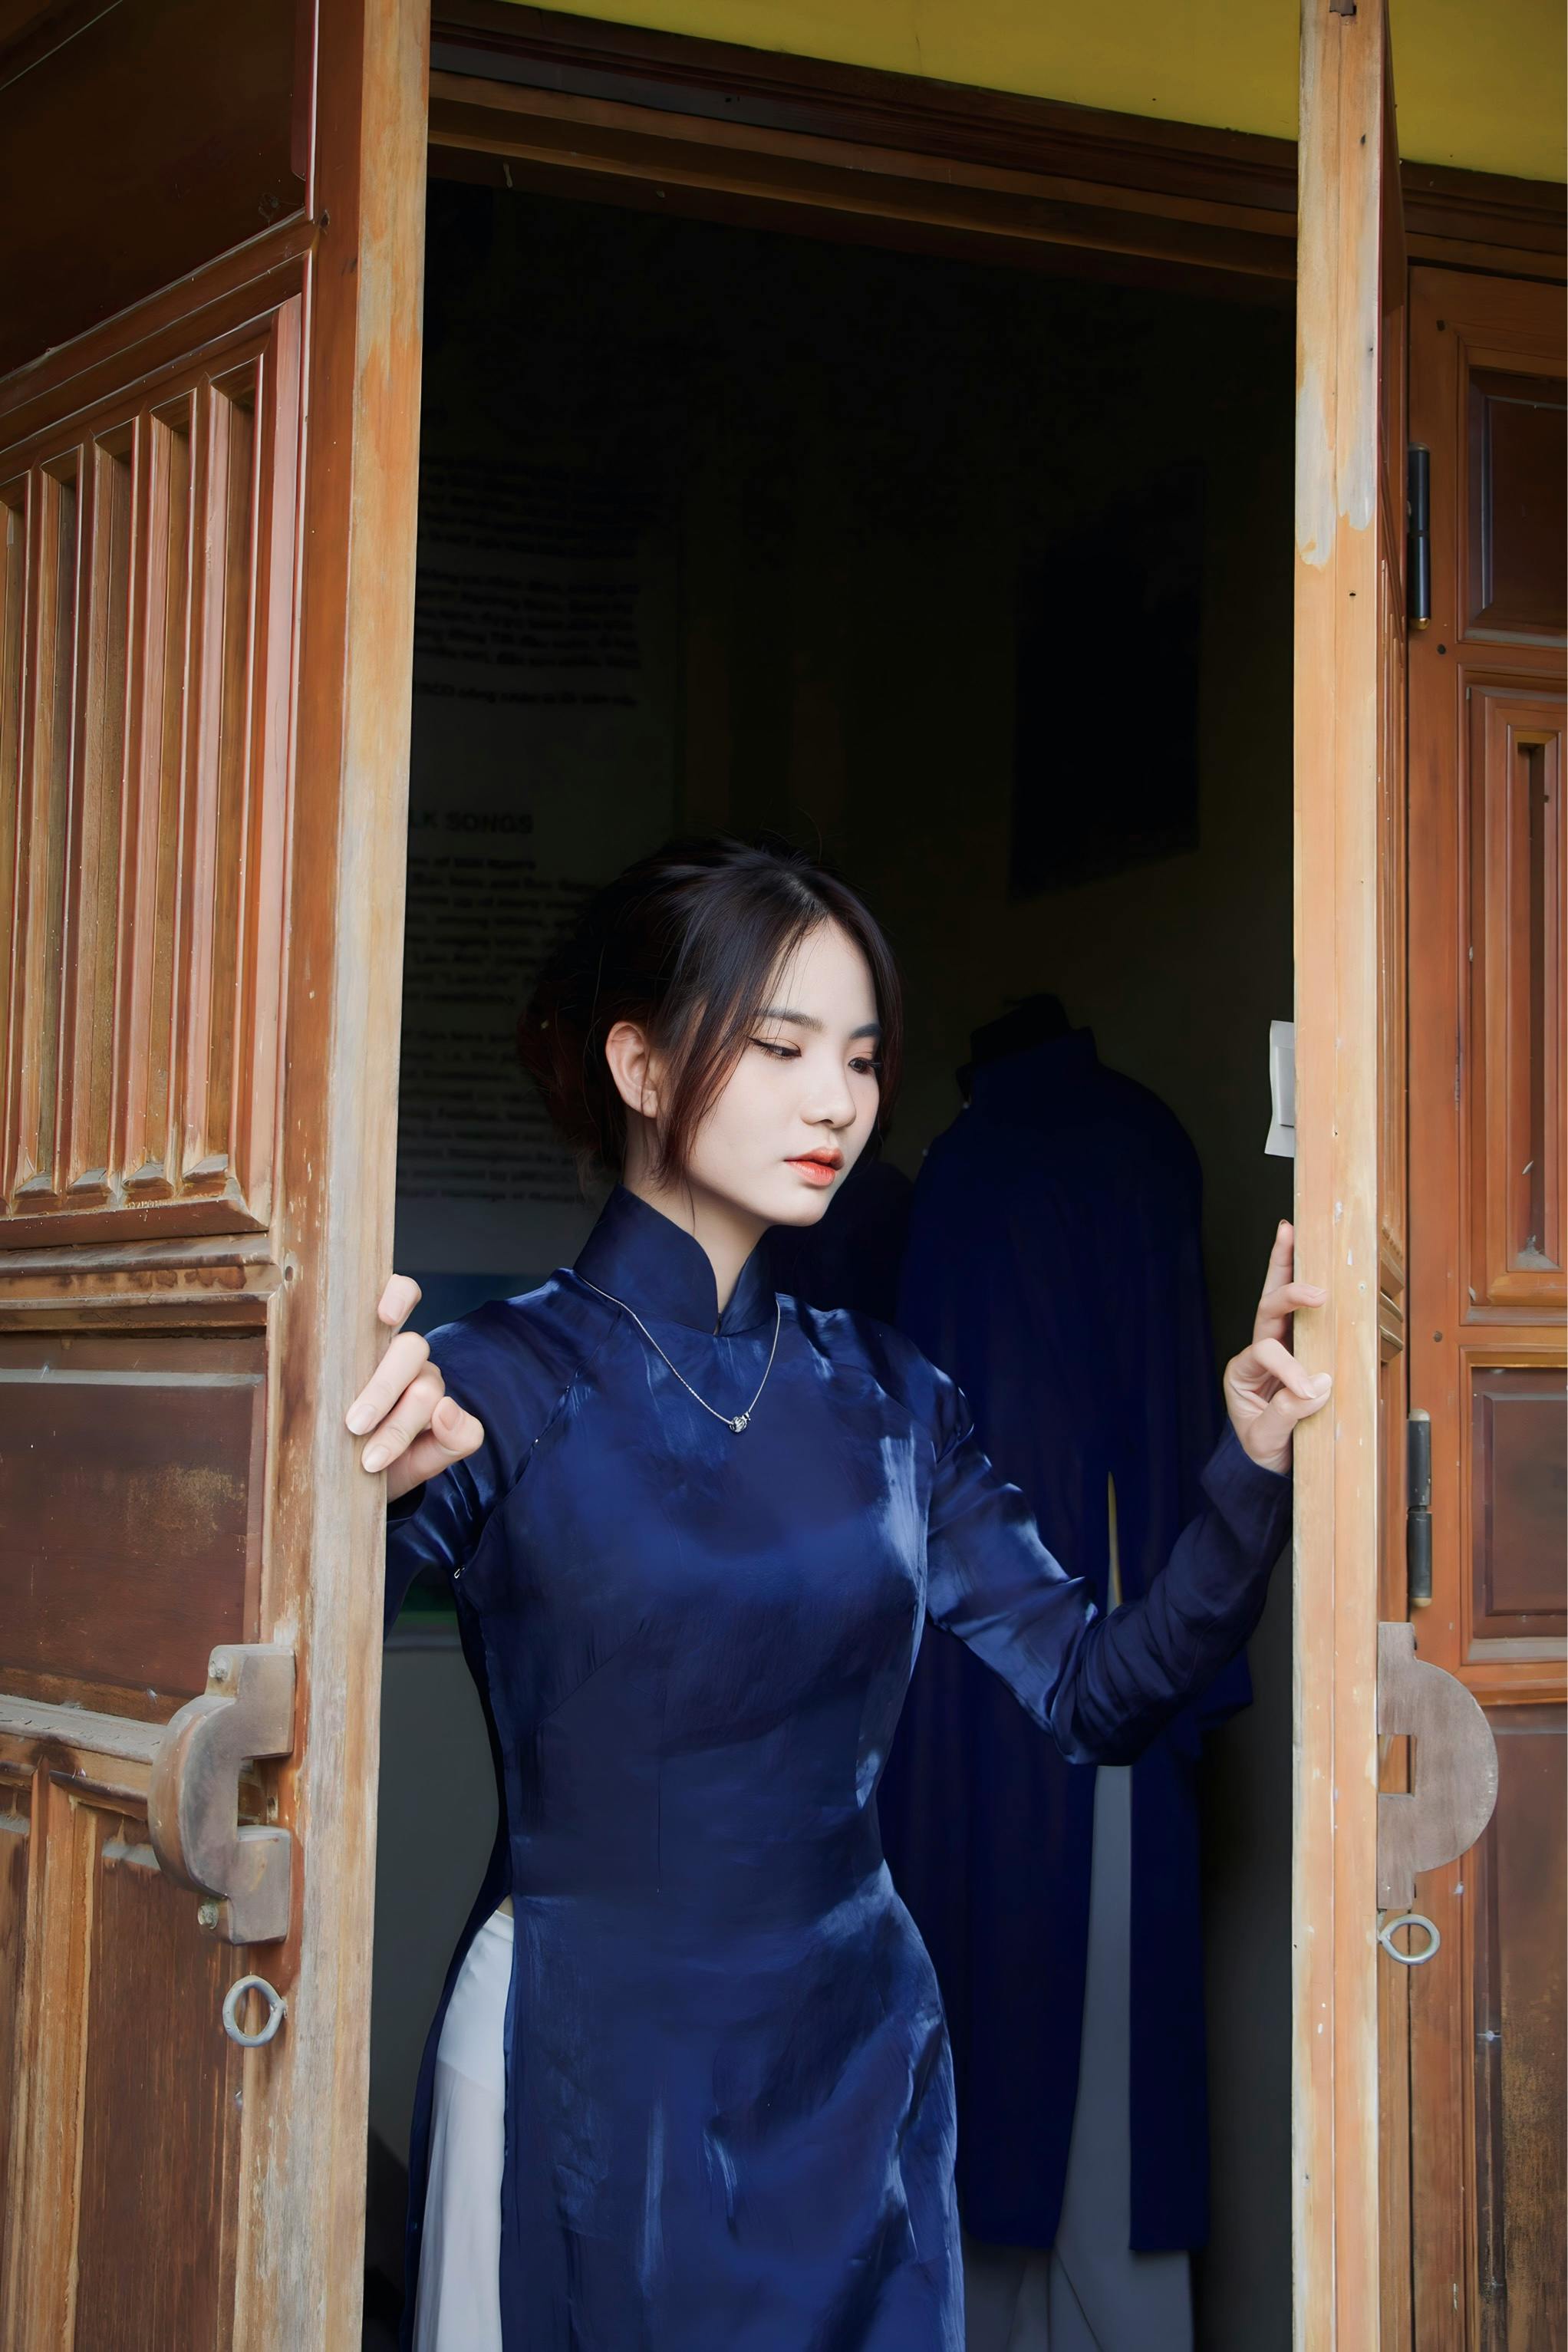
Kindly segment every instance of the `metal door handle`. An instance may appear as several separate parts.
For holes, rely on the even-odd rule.
[[[287,1829],[239,1824],[237,1783],[246,1760],[288,1755],[293,1747],[295,1664],[293,1651],[283,1644],[232,1644],[216,1647],[210,1659],[208,1690],[182,1707],[163,1728],[153,1763],[148,1799],[151,1842],[166,1874],[208,1897],[198,1908],[198,1921],[219,1940],[237,1945],[282,1940],[289,1927],[292,1839]]]
[[[1484,1712],[1470,1692],[1454,1675],[1416,1657],[1415,1628],[1408,1621],[1379,1624],[1377,1728],[1381,1736],[1409,1736],[1414,1742],[1411,1793],[1381,1792],[1378,1799],[1377,1902],[1380,1910],[1407,1911],[1415,1905],[1416,1874],[1457,1859],[1479,1838],[1492,1814],[1498,1791],[1498,1763],[1494,1738]]]

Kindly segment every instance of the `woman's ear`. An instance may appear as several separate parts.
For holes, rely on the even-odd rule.
[[[637,1024],[623,1019],[614,1024],[606,1035],[604,1049],[606,1064],[620,1097],[629,1110],[655,1121],[658,1116],[658,1070],[643,1030]]]

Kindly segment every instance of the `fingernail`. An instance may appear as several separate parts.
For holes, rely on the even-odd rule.
[[[1301,1286],[1311,1297],[1320,1300],[1325,1298],[1328,1294],[1323,1286],[1308,1284]]]
[[[1312,1377],[1310,1383],[1313,1393],[1320,1396],[1326,1395],[1332,1387],[1332,1376],[1329,1373],[1323,1372]]]
[[[374,1473],[383,1469],[390,1457],[391,1449],[384,1444],[374,1444],[366,1448],[363,1459],[363,1466],[367,1472]]]
[[[356,1406],[351,1410],[346,1418],[346,1425],[350,1432],[355,1434],[363,1434],[373,1424],[373,1417],[368,1409]]]

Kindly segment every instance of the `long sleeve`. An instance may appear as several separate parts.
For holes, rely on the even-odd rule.
[[[937,1447],[927,1536],[928,1612],[997,1673],[1071,1761],[1129,1762],[1247,1641],[1262,1613],[1270,1571],[1288,1534],[1291,1480],[1253,1464],[1228,1426],[1199,1477],[1205,1504],[1178,1537],[1167,1566],[1144,1596],[1106,1614],[1097,1609],[1083,1580],[1069,1577],[1047,1549],[1020,1489],[1001,1475],[979,1444],[962,1389],[939,1376]]]
[[[1150,1144],[1142,1183],[1121,1188],[1096,1212],[1100,1232],[1092,1264],[1113,1263],[1114,1306],[1103,1321],[1103,1356],[1110,1399],[1102,1422],[1115,1480],[1123,1590],[1130,1600],[1149,1590],[1167,1562],[1180,1529],[1205,1506],[1202,1474],[1226,1424],[1209,1316],[1202,1244],[1202,1177],[1194,1150],[1161,1105],[1149,1115]],[[1166,1729],[1189,1756],[1200,1752],[1202,1735],[1251,1702],[1251,1685],[1245,1651],[1237,1651]]]
[[[527,1300],[491,1302],[428,1335],[431,1360],[442,1372],[447,1392],[484,1424],[485,1441],[475,1454],[452,1465],[388,1506],[383,1635],[391,1631],[415,1576],[428,1568],[448,1585],[476,1554],[497,1507],[526,1469],[532,1444],[547,1420],[552,1402],[569,1380],[572,1366],[554,1358],[528,1319]]]
[[[467,1562],[482,1531],[485,1515],[480,1489],[467,1463],[458,1463],[388,1505],[383,1639],[395,1622],[415,1577],[426,1569],[433,1569],[448,1586],[454,1571]]]
[[[432,1569],[449,1588],[454,1573],[467,1563],[482,1535],[495,1494],[495,1472],[483,1446],[477,1455],[453,1465],[388,1505],[383,1639],[395,1622],[416,1575]],[[455,1379],[449,1342],[457,1328],[445,1327],[430,1336],[432,1360],[440,1364],[447,1392],[483,1420],[489,1405],[476,1402],[459,1375]]]

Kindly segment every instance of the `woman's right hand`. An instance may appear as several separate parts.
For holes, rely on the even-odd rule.
[[[430,1360],[428,1345],[421,1335],[400,1330],[422,1294],[412,1278],[393,1275],[376,1308],[378,1320],[395,1333],[374,1376],[350,1407],[345,1421],[352,1433],[366,1438],[360,1456],[365,1472],[386,1472],[387,1499],[394,1500],[452,1464],[474,1453],[484,1441],[483,1424],[446,1394],[441,1372]]]

